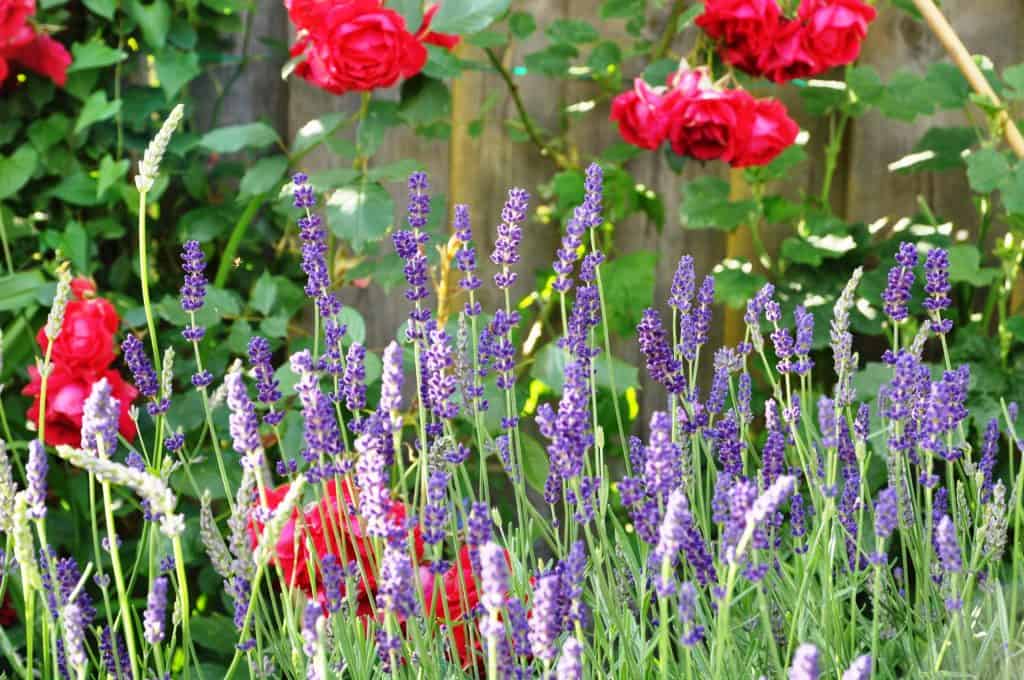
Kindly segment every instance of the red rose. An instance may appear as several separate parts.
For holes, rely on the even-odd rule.
[[[73,372],[97,373],[106,369],[115,358],[114,339],[120,320],[111,303],[102,298],[72,300],[68,303],[61,331],[54,344],[51,356],[54,363],[60,364]],[[37,334],[37,341],[44,355],[49,343],[43,327]]]
[[[47,77],[57,85],[63,87],[66,83],[66,71],[71,64],[72,58],[65,47],[48,35],[42,34],[35,34],[30,42],[15,49],[5,56],[10,60],[16,62],[28,69]]]
[[[407,78],[418,73],[426,61],[426,50],[416,38],[406,30],[404,19],[393,10],[379,6],[378,0],[354,0],[332,6],[320,18],[318,25],[311,27],[291,49],[292,56],[304,55],[305,59],[295,68],[298,75],[335,94],[341,94],[351,91],[366,91],[394,85],[400,78]]]
[[[732,162],[733,167],[759,166],[768,164],[784,150],[794,143],[799,132],[799,127],[788,114],[785,106],[776,99],[762,99],[754,102],[753,120],[749,140],[746,146]]]
[[[26,20],[36,12],[34,0],[0,0],[0,52],[6,45],[23,44],[31,39],[32,29],[26,25]],[[27,30],[28,37],[24,37]]]
[[[73,297],[78,300],[84,300],[88,298],[92,298],[96,296],[96,285],[92,279],[84,277],[76,277],[71,282],[70,287]]]
[[[687,155],[699,160],[709,160],[720,159],[729,163],[743,150],[748,140],[753,119],[753,98],[744,90],[706,90],[689,100],[681,114],[672,121],[669,132],[669,138],[673,151],[679,155]]]
[[[756,67],[757,55],[762,52],[771,44],[781,16],[779,8],[775,0],[707,0],[704,12],[695,21],[708,35],[718,41],[723,59],[744,70],[751,71]]]
[[[799,16],[805,23],[805,43],[808,50],[821,65],[822,69],[848,64],[857,59],[870,22],[874,20],[877,14],[874,8],[858,0],[802,0],[799,10]]]
[[[784,21],[779,27],[772,42],[766,50],[760,53],[757,64],[757,71],[774,82],[781,83],[818,74],[824,70],[823,66],[809,49],[806,43],[807,35],[801,22],[797,21]]]
[[[105,377],[110,385],[112,396],[118,400],[120,405],[119,431],[127,440],[132,441],[137,433],[129,414],[130,406],[139,393],[135,387],[124,381],[118,371],[111,369],[93,374],[73,371],[59,363],[54,365],[47,381],[47,399],[45,419],[45,443],[52,446],[63,444],[79,447],[81,440],[82,413],[85,400],[90,393],[93,383]],[[33,403],[25,415],[29,423],[38,423],[41,380],[38,370],[33,366],[28,369],[31,381],[23,390],[22,394],[36,397]]]
[[[460,36],[433,32],[429,30],[433,18],[437,13],[440,8],[440,4],[431,4],[425,10],[421,26],[415,37],[421,41],[421,42],[441,47],[448,50],[454,49],[460,41]]]
[[[625,141],[640,148],[652,150],[657,149],[665,139],[669,118],[665,104],[665,96],[653,89],[641,78],[635,78],[633,89],[616,96],[612,103],[610,119],[617,122],[620,134]]]
[[[333,5],[332,0],[285,0],[284,4],[287,10],[290,19],[297,29],[304,29],[311,31],[322,22],[323,18]]]

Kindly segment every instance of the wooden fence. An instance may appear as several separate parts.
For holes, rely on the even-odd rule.
[[[550,179],[556,168],[531,145],[509,140],[501,121],[514,115],[513,104],[498,76],[468,71],[453,86],[453,134],[448,141],[426,141],[403,129],[392,133],[375,158],[375,164],[413,157],[425,165],[435,191],[472,207],[475,234],[482,253],[491,250],[494,227],[508,186],[518,185],[532,190]],[[870,222],[885,216],[894,220],[916,212],[918,195],[959,227],[970,229],[975,219],[963,173],[896,175],[888,172],[887,165],[907,154],[926,128],[936,125],[964,124],[963,114],[948,112],[903,124],[871,113],[849,126],[832,193],[833,209],[847,219]],[[616,249],[621,252],[643,249],[658,252],[656,300],[664,300],[677,258],[684,253],[692,253],[700,276],[727,255],[751,255],[742,236],[728,238],[719,232],[682,230],[677,212],[682,182],[657,154],[642,154],[631,168],[638,180],[659,192],[666,206],[666,225],[660,233],[653,223],[637,218],[616,228]],[[263,117],[290,136],[307,121],[333,111],[352,111],[358,104],[358,96],[335,97],[294,78],[282,83],[276,63],[260,62],[235,89],[226,122],[240,122]],[[1024,0],[944,0],[943,9],[971,52],[988,55],[999,68],[1024,61]],[[861,62],[874,65],[885,79],[901,68],[922,74],[932,62],[946,59],[941,46],[924,25],[884,2],[863,49]],[[562,107],[589,97],[583,86],[527,75],[519,79],[524,106],[541,124],[554,127]],[[367,316],[369,344],[383,344],[403,319],[407,308],[375,286],[345,297]],[[803,115],[792,88],[784,88],[783,96],[810,137],[808,148],[812,161],[786,183],[795,189],[818,187],[823,167],[824,121]],[[559,18],[584,17],[597,22],[598,0],[513,0],[513,8],[534,13],[540,26]],[[526,229],[521,270],[527,272],[549,266],[560,235],[556,227],[534,223]],[[257,0],[252,39],[257,53],[261,41],[286,41],[291,35],[280,0]],[[583,152],[596,151],[614,140],[617,134],[604,109],[596,111],[575,127],[574,137]],[[467,124],[478,117],[480,104],[493,92],[500,95],[481,136],[472,139],[467,133]],[[326,170],[332,161],[326,153],[316,152],[306,159],[307,170]],[[716,163],[706,166],[690,163],[683,179],[721,170]],[[528,43],[503,56],[511,66],[539,44]],[[643,390],[643,411],[656,408],[661,399],[658,390]],[[635,363],[639,351],[625,343],[615,353]],[[649,25],[652,35],[661,32],[665,17],[658,16]],[[524,292],[532,276],[520,277]],[[396,206],[401,206],[405,198],[396,193]],[[715,323],[716,333],[721,334],[724,325]],[[778,241],[768,234],[769,247]]]

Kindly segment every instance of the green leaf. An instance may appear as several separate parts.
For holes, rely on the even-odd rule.
[[[380,240],[384,236],[393,219],[393,202],[390,195],[380,184],[365,182],[342,187],[334,192],[327,201],[328,220],[331,229],[339,237],[347,240],[356,252],[361,252],[366,243]]]
[[[524,433],[520,433],[523,471],[527,484],[539,493],[543,493],[549,470],[550,461],[547,453],[543,446],[533,437]]]
[[[874,67],[867,65],[861,65],[850,69],[847,78],[847,85],[858,100],[870,105],[874,105],[881,100],[885,92],[885,86]]]
[[[981,267],[981,256],[976,246],[969,244],[959,244],[951,247],[948,251],[950,265],[949,272],[950,281],[955,283],[960,282],[966,282],[973,286],[985,286],[991,284],[999,273],[998,269]]]
[[[258,122],[247,124],[229,126],[216,129],[204,134],[200,140],[199,145],[211,151],[222,153],[234,153],[246,148],[264,148],[279,141],[279,137],[272,127],[265,123]]]
[[[636,251],[610,261],[601,267],[601,272],[610,329],[625,339],[635,334],[635,326],[640,321],[643,310],[653,304],[657,255],[650,251]]]
[[[156,57],[155,66],[158,79],[168,101],[172,100],[182,88],[201,73],[198,54],[194,51],[182,51],[170,48],[161,51]]]
[[[604,19],[619,18],[631,18],[645,13],[645,4],[644,0],[606,0],[601,4],[599,12],[600,17]]]
[[[333,133],[348,116],[348,114],[339,112],[326,115],[320,118],[311,120],[302,126],[296,134],[292,147],[293,153],[300,153],[322,141]]]
[[[552,42],[573,45],[594,42],[599,39],[599,33],[591,24],[585,21],[572,19],[556,19],[545,29],[545,33]]]
[[[40,152],[44,152],[61,140],[65,138],[71,127],[71,122],[64,114],[56,113],[42,119],[34,121],[29,127],[27,133],[34,148]]]
[[[369,181],[379,181],[383,180],[398,181],[407,179],[411,173],[424,169],[422,164],[413,159],[404,159],[396,162],[371,168],[367,174]]]
[[[918,116],[930,114],[934,111],[933,88],[921,78],[907,71],[898,71],[890,80],[887,86],[885,94],[877,105],[885,116],[899,120],[911,121]]]
[[[858,398],[869,403],[877,396],[882,386],[888,383],[892,377],[892,368],[882,362],[869,362],[853,376],[852,383]]]
[[[0,201],[14,195],[27,183],[34,173],[38,163],[39,157],[36,151],[26,143],[10,156],[4,156],[0,153]]]
[[[117,5],[116,0],[83,0],[83,4],[91,11],[109,21],[113,18]]]
[[[546,384],[556,396],[561,396],[567,358],[565,351],[554,343],[548,343],[536,352],[530,376]],[[613,357],[610,368],[606,355],[602,352],[596,360],[596,383],[598,387],[610,390],[612,385],[612,376],[619,394],[624,393],[627,388],[637,384],[639,375],[637,367]]]
[[[103,202],[97,193],[97,181],[84,172],[78,172],[62,179],[52,190],[52,195],[72,205],[86,207],[98,205]]]
[[[63,254],[70,260],[75,271],[85,273],[89,271],[88,261],[89,251],[89,235],[81,224],[77,222],[71,222],[65,226],[61,237]]]
[[[1003,80],[1011,89],[1004,93],[1006,97],[1012,99],[1024,99],[1024,64],[1019,64],[1007,68],[1003,73]]]
[[[257,280],[251,292],[250,299],[250,303],[253,308],[265,316],[269,316],[274,307],[277,296],[277,284],[274,276],[265,270]]]
[[[781,254],[783,258],[795,263],[816,267],[820,265],[824,260],[825,252],[820,250],[802,238],[796,236],[792,236],[787,238],[782,242],[781,249]]]
[[[1024,342],[1024,316],[1013,316],[1005,320],[1004,326],[1017,341]]]
[[[6,312],[22,310],[35,303],[37,291],[45,284],[45,280],[40,270],[31,270],[0,277],[0,312]]]
[[[414,34],[421,25],[423,17],[423,3],[419,0],[389,0],[386,5],[400,14],[405,20],[407,29]]]
[[[603,41],[595,46],[588,57],[587,62],[588,67],[597,75],[606,75],[614,72],[614,68],[622,61],[622,55],[621,50],[616,43],[609,41]]]
[[[967,104],[971,90],[969,85],[959,69],[950,63],[939,62],[930,65],[925,78],[933,102],[939,107],[945,109],[959,109]]]
[[[463,64],[457,56],[447,49],[434,45],[425,45],[428,53],[428,58],[422,72],[425,76],[436,79],[451,79],[460,75],[463,70]]]
[[[122,180],[130,167],[130,162],[127,158],[120,161],[115,161],[108,153],[101,159],[98,176],[97,189],[97,198],[102,197],[105,192],[111,187]]]
[[[688,183],[684,188],[684,198],[680,207],[680,215],[684,228],[710,228],[731,231],[748,219],[751,214],[756,208],[756,203],[751,200],[733,202],[729,200],[729,184],[722,179],[710,176],[702,176]]]
[[[106,91],[100,90],[91,94],[84,104],[74,127],[74,133],[77,134],[88,127],[96,123],[110,118],[117,114],[121,107],[121,100],[108,101]]]
[[[744,267],[742,262],[739,266],[724,266],[715,268],[715,299],[734,309],[740,309],[744,307],[749,299],[755,295],[767,281],[763,276],[749,271],[749,265]]]
[[[442,81],[423,76],[409,79],[403,82],[401,88],[401,102],[399,106],[399,116],[405,122],[414,126],[421,126],[447,119],[451,112],[451,99],[449,89]]]
[[[239,186],[239,192],[241,196],[253,196],[273,191],[280,188],[283,179],[288,167],[288,158],[282,155],[264,158],[259,160],[248,169],[242,179]]]
[[[643,73],[643,77],[646,82],[653,86],[661,86],[665,85],[669,75],[675,72],[679,67],[678,61],[666,58],[650,63],[645,69]]]
[[[748,169],[749,173],[763,181],[768,181],[785,179],[796,166],[804,162],[808,158],[804,147],[794,144],[784,150],[766,166]]]
[[[981,193],[989,193],[995,190],[1010,172],[1010,167],[1006,157],[993,149],[982,149],[970,154],[967,158],[968,177],[971,188],[975,191]]]
[[[350,305],[346,305],[338,316],[339,322],[347,327],[343,341],[347,345],[353,342],[365,343],[366,337],[366,324],[364,319],[360,312]]]
[[[70,73],[105,67],[124,61],[128,56],[126,52],[108,46],[98,37],[87,43],[75,43],[71,49],[73,60],[66,72]]]
[[[1010,177],[1001,185],[1002,198],[1004,206],[1009,213],[1014,214],[1024,215],[1024,162],[1018,162],[1017,166]]]
[[[535,70],[550,76],[561,76],[567,72],[571,64],[571,60],[578,56],[578,52],[573,46],[565,44],[552,44],[546,48],[526,55],[524,59],[524,63],[528,70]]]
[[[209,616],[193,616],[190,621],[193,638],[197,645],[202,647],[216,655],[225,658],[230,658],[236,642],[236,632],[232,620],[223,614],[216,613]]]
[[[912,150],[914,154],[930,152],[934,156],[897,168],[896,172],[907,173],[930,171],[939,171],[962,167],[965,163],[963,152],[977,142],[977,134],[973,129],[965,127],[935,127],[928,129]]]
[[[438,33],[463,34],[475,33],[483,30],[508,9],[509,0],[445,0],[431,22],[431,30]]]
[[[151,47],[157,50],[161,50],[165,47],[167,35],[172,17],[172,11],[170,5],[164,0],[156,0],[147,6],[139,0],[129,0],[127,7],[128,13],[137,21],[145,42]]]
[[[533,16],[526,12],[513,12],[508,19],[509,28],[513,36],[521,40],[528,38],[536,29],[536,23]]]

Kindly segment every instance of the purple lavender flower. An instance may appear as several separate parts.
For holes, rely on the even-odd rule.
[[[697,606],[697,591],[691,582],[687,581],[682,584],[679,590],[679,604],[678,608],[679,620],[685,630],[681,638],[682,644],[687,647],[693,647],[703,639],[704,633],[704,627],[696,624]]]
[[[108,457],[114,453],[117,447],[120,412],[119,401],[112,397],[110,385],[105,377],[93,384],[89,395],[83,404],[81,435],[81,448],[94,452],[98,456]]]
[[[749,524],[760,525],[776,513],[780,505],[792,494],[796,479],[790,475],[782,475],[771,484],[754,502],[747,514],[746,519]]]
[[[307,658],[313,658],[316,653],[316,649],[318,638],[316,627],[319,619],[322,615],[322,608],[317,602],[309,601],[304,609],[302,619],[301,635],[303,642],[303,651]]]
[[[928,252],[925,261],[925,292],[930,296],[922,303],[926,310],[937,312],[946,309],[950,306],[949,292],[951,288],[949,280],[949,260],[947,251],[942,248],[934,248]]]
[[[533,655],[545,662],[550,662],[555,658],[557,651],[555,645],[557,638],[561,631],[560,606],[561,583],[559,573],[550,573],[539,578],[535,586],[532,612],[532,616],[529,621],[529,638]]]
[[[467,522],[467,532],[466,541],[469,552],[471,565],[475,574],[480,575],[481,567],[479,550],[482,545],[492,540],[492,527],[489,509],[485,503],[475,502],[470,507]]]
[[[693,318],[693,339],[698,349],[708,342],[712,315],[712,306],[714,302],[714,278],[708,274],[704,279],[696,297],[696,307]]]
[[[43,519],[46,514],[47,479],[48,465],[47,455],[43,443],[38,440],[30,440],[29,445],[29,454],[26,469],[26,492],[28,503],[27,517],[34,519]]]
[[[100,635],[99,647],[101,662],[108,675],[112,677],[129,677],[130,672],[128,652],[124,639],[112,634],[110,628],[105,626]]]
[[[887,286],[883,293],[882,298],[885,303],[884,308],[887,315],[895,322],[901,322],[908,317],[908,304],[915,277],[913,269],[918,264],[918,257],[915,245],[906,241],[900,244],[899,249],[895,257],[897,265],[889,269]]]
[[[718,414],[722,412],[725,404],[726,395],[729,385],[729,376],[728,371],[724,368],[720,367],[715,369],[711,387],[705,407],[710,414]]]
[[[991,497],[993,485],[993,473],[997,460],[1000,431],[998,419],[993,417],[988,423],[985,430],[982,448],[982,455],[978,464],[978,468],[982,475],[982,487],[981,496],[982,502],[987,502]]]
[[[775,290],[773,284],[767,282],[758,292],[754,297],[748,300],[744,320],[746,324],[755,327],[759,326],[761,315],[765,312],[766,304],[772,300]]]
[[[580,642],[574,637],[570,637],[563,643],[561,655],[556,668],[555,676],[556,680],[581,680],[583,674],[582,657],[583,648]]]
[[[781,427],[777,406],[774,400],[769,399],[766,403],[765,408],[768,432],[762,452],[762,478],[766,486],[771,484],[783,473],[786,441],[786,437]],[[767,417],[772,413],[775,417]]]
[[[652,568],[656,569],[659,573],[655,580],[655,586],[659,596],[664,597],[671,595],[674,589],[674,584],[670,581],[666,581],[661,577],[666,561],[670,567],[675,565],[677,557],[687,540],[688,535],[687,529],[692,523],[692,517],[689,507],[689,503],[682,488],[677,488],[669,495],[664,517],[659,532],[658,542],[652,555],[653,564]]]
[[[590,330],[597,326],[601,319],[600,306],[600,295],[597,285],[587,284],[579,286],[565,330],[565,336],[558,341],[559,346],[568,351],[576,358],[582,360],[588,360],[596,356],[598,351],[589,347]]]
[[[733,475],[738,475],[742,474],[743,463],[742,456],[745,445],[741,438],[738,424],[734,414],[731,410],[718,424],[712,433],[712,437],[715,443],[715,448],[724,471]]]
[[[204,273],[206,266],[204,254],[197,240],[189,240],[184,243],[181,253],[182,268],[185,274],[183,284],[181,288],[181,307],[186,312],[195,312],[202,308],[205,299],[207,280]],[[199,332],[197,328],[194,332]]]
[[[306,446],[302,453],[304,459],[312,464],[322,459],[331,459],[343,452],[343,442],[333,406],[330,399],[321,391],[319,377],[314,373],[304,369],[309,352],[303,351],[292,356],[291,361],[292,370],[298,372],[301,376],[295,387],[302,407],[303,423]]]
[[[450,339],[444,328],[432,321],[427,324],[427,346],[423,359],[423,368],[425,375],[424,387],[426,392],[424,402],[435,416],[440,419],[452,419],[458,415],[458,407],[453,398],[457,385],[457,377],[451,369],[453,365],[453,352]]]
[[[259,427],[254,405],[248,394],[241,371],[230,371],[225,377],[225,382],[227,389],[227,403],[230,411],[229,420],[229,426],[234,450],[242,456],[258,450],[262,447],[259,432]]]
[[[385,349],[382,360],[381,394],[378,409],[387,418],[392,418],[392,414],[396,414],[402,408],[402,388],[404,381],[402,361],[402,348],[396,341],[392,341]],[[393,429],[401,426],[400,416],[395,415],[394,419],[390,421]]]
[[[380,569],[380,582],[378,590],[381,604],[385,612],[393,615],[402,620],[412,615],[416,610],[416,604],[413,568],[408,555],[402,546],[395,546],[389,542],[385,548]]]
[[[583,584],[587,562],[583,541],[576,541],[570,548],[569,552],[563,560],[558,565],[561,577],[562,597],[563,630],[571,631],[577,623],[583,624],[585,611],[582,599],[583,593]]]
[[[519,262],[519,248],[522,237],[522,225],[525,220],[530,196],[524,189],[514,188],[509,190],[507,199],[502,211],[502,220],[497,229],[497,237],[491,259],[492,263],[501,267],[501,271],[494,277],[495,284],[500,290],[509,288],[516,282],[517,274],[507,268]]]
[[[422,535],[425,543],[429,545],[436,545],[442,543],[445,537],[445,526],[448,520],[447,490],[449,478],[449,474],[441,469],[436,469],[429,475],[426,496],[426,506],[424,510],[424,523]]]
[[[644,356],[647,370],[652,379],[666,388],[669,393],[678,395],[683,393],[686,389],[685,378],[681,375],[679,363],[673,356],[668,340],[659,315],[656,310],[649,308],[643,311],[641,322],[637,325],[637,336],[639,345]]]
[[[128,334],[122,342],[121,348],[126,362],[133,375],[133,379],[136,387],[143,396],[150,399],[154,399],[158,396],[159,384],[157,375],[150,360],[147,356],[141,340],[133,334]]]
[[[329,553],[321,559],[322,578],[328,612],[334,613],[340,610],[343,604],[342,593],[344,586],[344,571],[338,559],[334,554]]]
[[[602,206],[603,180],[601,168],[596,164],[591,164],[586,171],[584,202],[574,209],[572,217],[567,221],[560,247],[556,253],[557,258],[552,266],[558,276],[553,286],[554,290],[563,293],[568,292],[572,285],[571,274],[582,244],[582,239],[587,229],[600,225]]]
[[[935,548],[941,567],[949,573],[960,573],[963,567],[960,547],[958,543],[956,527],[948,515],[943,515],[935,530]]]
[[[796,336],[794,348],[794,353],[798,358],[793,367],[793,372],[799,375],[803,375],[809,373],[814,364],[813,360],[808,356],[812,347],[814,332],[814,315],[801,305],[795,308],[794,314],[796,329]]]
[[[480,596],[480,601],[487,611],[493,613],[501,610],[505,602],[509,579],[509,569],[504,549],[492,542],[488,541],[479,547],[479,552],[481,565],[480,582],[481,589]]]
[[[813,644],[807,643],[803,643],[796,649],[791,667],[788,674],[789,680],[816,680],[820,677],[819,660],[819,651]]]
[[[459,281],[459,285],[462,290],[473,291],[481,287],[481,281],[476,274],[477,264],[476,251],[472,244],[472,232],[468,205],[458,204],[454,208],[454,225],[455,237],[462,243],[455,256],[457,268],[463,273],[463,278]],[[472,304],[467,301],[464,312],[469,316],[477,316],[481,310],[479,302]]]
[[[589,405],[589,377],[587,368],[577,361],[566,366],[562,397],[559,403],[557,416],[549,404],[545,403],[537,411],[536,421],[541,432],[550,442],[547,448],[551,462],[551,473],[562,479],[569,479],[581,474],[585,453],[593,442],[593,435],[590,430]]]
[[[805,509],[803,497],[798,491],[795,491],[792,496],[790,504],[790,522],[791,534],[795,548],[795,553],[802,554],[807,551],[808,547],[804,545],[802,539],[806,534],[806,530]]]
[[[168,577],[160,576],[154,580],[151,586],[144,615],[144,638],[150,645],[157,645],[165,639],[165,624],[168,590]]]
[[[673,277],[668,300],[668,304],[681,313],[685,314],[690,311],[696,287],[693,257],[689,255],[683,255],[680,259]]]
[[[671,420],[669,414],[655,410],[650,419],[650,441],[647,447],[643,472],[645,485],[648,494],[665,498],[682,482],[680,463],[682,454],[678,445],[672,441]]]
[[[272,407],[282,396],[271,361],[272,355],[268,340],[259,336],[253,336],[248,345],[248,356],[255,376],[259,402]],[[277,424],[283,416],[283,412],[276,413],[272,411],[263,420],[269,424]]]
[[[302,248],[301,268],[308,278],[305,288],[306,295],[315,300],[318,313],[325,318],[335,317],[341,310],[342,304],[331,290],[330,273],[326,259],[327,253],[326,230],[319,215],[313,214],[309,211],[316,205],[315,195],[306,175],[297,172],[293,179],[294,187],[294,206],[305,210],[306,214],[297,221]]]
[[[356,465],[356,481],[360,490],[359,501],[359,513],[365,523],[367,535],[383,538],[388,536],[387,514],[390,508],[390,499],[388,484],[387,458],[382,439],[369,427],[355,440],[355,448],[359,455]],[[377,420],[377,416],[370,416],[369,421],[371,425]]]
[[[872,655],[866,654],[855,659],[848,669],[843,674],[841,680],[870,680],[872,669]]]
[[[353,342],[347,351],[345,367],[341,383],[341,391],[345,398],[346,406],[353,414],[366,407],[365,361],[366,349],[361,343]]]

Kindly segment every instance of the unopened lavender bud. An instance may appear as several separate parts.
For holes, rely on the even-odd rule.
[[[217,527],[213,514],[211,504],[211,496],[209,490],[202,494],[199,518],[199,530],[200,538],[213,567],[220,576],[225,579],[229,578],[232,573],[231,563],[232,559],[227,546]]]
[[[155,180],[159,173],[159,167],[172,135],[182,119],[184,108],[182,104],[177,104],[167,117],[158,133],[149,144],[139,165],[139,173],[135,179],[136,188],[141,192],[147,192],[152,189]]]
[[[12,537],[14,545],[14,553],[20,572],[23,583],[27,584],[31,587],[38,588],[41,584],[36,558],[30,523],[28,514],[29,500],[26,491],[20,491],[15,495],[14,511],[12,515]]]
[[[305,483],[305,477],[301,477],[292,482],[288,491],[274,511],[272,516],[265,526],[256,549],[255,559],[257,564],[267,563],[273,556],[277,541],[285,525],[292,514],[292,511],[299,502]]]
[[[55,342],[61,332],[65,316],[66,309],[71,297],[71,276],[65,264],[58,271],[58,281],[56,290],[44,330],[45,336],[50,343]]]
[[[6,442],[0,438],[0,533],[10,533],[12,524],[12,518],[14,510],[14,500],[16,489],[8,456]]]

